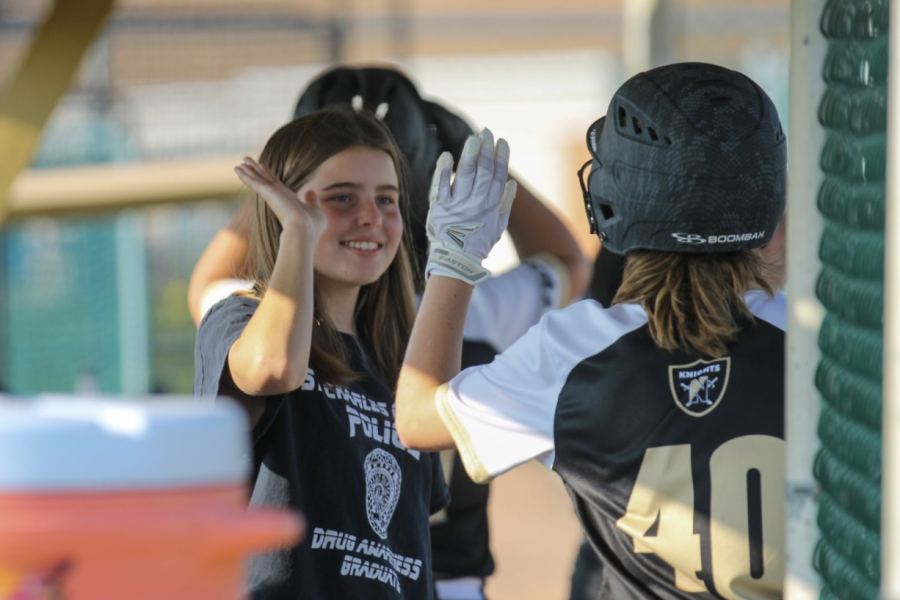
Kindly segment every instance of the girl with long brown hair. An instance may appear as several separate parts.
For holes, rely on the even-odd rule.
[[[413,282],[403,221],[407,202],[403,158],[382,122],[362,111],[327,108],[287,123],[270,138],[257,161],[247,157],[234,171],[252,193],[254,206],[251,230],[252,290],[226,298],[207,313],[199,329],[196,350],[195,395],[231,395],[245,406],[251,421],[254,456],[252,504],[300,509],[307,518],[307,538],[297,547],[257,557],[250,566],[250,589],[253,599],[388,598],[430,598],[432,593],[427,519],[448,500],[438,458],[403,447],[394,428],[393,390],[414,316]]]
[[[494,177],[504,171],[509,151],[503,142],[481,151],[473,188],[450,187],[452,160],[440,158],[428,226],[432,244],[428,281],[399,379],[397,427],[407,446],[430,450],[456,446],[471,477],[485,482],[533,458],[556,471],[567,487],[587,539],[601,562],[599,597],[606,598],[770,600],[781,598],[784,572],[784,356],[785,298],[770,287],[775,262],[762,251],[772,242],[785,207],[786,143],[774,105],[759,86],[739,73],[710,64],[671,64],[634,76],[617,91],[606,114],[588,129],[587,142],[592,158],[584,193],[589,222],[606,250],[626,257],[622,284],[608,308],[591,299],[551,313],[489,365],[460,371],[461,324],[474,282],[459,273],[475,270],[503,229],[509,205]],[[464,156],[459,171],[471,168]]]

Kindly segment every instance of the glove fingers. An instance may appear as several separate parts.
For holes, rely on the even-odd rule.
[[[481,150],[478,159],[478,167],[473,188],[473,196],[481,200],[479,210],[489,209],[492,200],[490,194],[495,167],[494,160],[495,151],[493,134],[486,128],[478,135],[482,140]]]
[[[504,221],[504,230],[505,228],[505,222],[508,222],[509,214],[512,204],[517,192],[517,182],[514,180],[508,180],[504,187],[503,194],[499,206],[499,212]]]
[[[482,141],[482,148],[489,148],[493,153],[494,147],[494,140],[493,133],[487,128],[485,128],[478,134]]]
[[[454,200],[468,197],[472,191],[478,165],[478,160],[481,150],[482,141],[481,137],[477,135],[473,135],[466,141],[458,168],[456,178],[453,184],[452,191],[452,196]]]
[[[508,143],[501,137],[497,142],[494,152],[494,166],[493,177],[489,194],[488,205],[484,208],[489,208],[500,202],[502,193],[508,177],[508,168],[510,152]]]
[[[453,162],[452,155],[448,152],[443,152],[436,162],[435,169],[432,178],[429,194],[429,204],[433,205],[438,201],[445,201],[450,192],[450,181],[452,172]]]

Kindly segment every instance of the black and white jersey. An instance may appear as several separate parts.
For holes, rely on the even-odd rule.
[[[378,378],[368,358],[369,352],[354,336],[341,334],[353,366],[363,377],[341,387],[318,380],[312,367],[302,387],[289,393],[266,398],[264,412],[251,433],[254,457],[251,505],[301,510],[307,519],[307,536],[293,548],[257,555],[249,564],[250,594],[254,600],[311,600],[357,598],[393,600],[432,598],[433,586],[430,566],[429,515],[445,507],[448,499],[438,454],[407,450],[400,441],[394,426],[393,391]],[[200,326],[196,350],[195,395],[217,396],[222,376],[227,377],[227,354],[260,303],[256,300],[232,295],[212,308]]]
[[[489,363],[550,311],[559,308],[568,296],[568,283],[565,269],[554,257],[539,255],[523,261],[516,267],[475,287],[465,322],[462,362],[463,368]],[[451,505],[433,518],[432,533],[433,562],[439,597],[443,595],[442,580],[465,578],[483,578],[493,573],[495,566],[490,550],[487,512],[490,487],[473,482],[467,474],[457,452],[450,450],[441,453],[451,497]],[[481,582],[473,581],[471,594],[480,593]]]
[[[682,599],[713,598],[742,599],[780,598],[784,566],[784,353],[785,297],[779,294],[773,300],[760,291],[745,295],[756,322],[745,327],[725,358],[710,360],[657,348],[649,334],[647,316],[641,306],[621,304],[606,309],[591,299],[550,314],[489,365],[465,370],[440,390],[437,400],[441,415],[453,435],[470,476],[483,482],[533,458],[556,470],[567,488],[587,537],[604,562],[601,597]]]

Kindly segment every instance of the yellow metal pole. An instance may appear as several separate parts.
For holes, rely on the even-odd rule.
[[[240,193],[241,183],[233,172],[234,166],[240,163],[241,157],[236,155],[223,157],[184,158],[166,161],[87,165],[75,167],[27,170],[20,173],[8,194],[7,215],[10,220],[35,215],[86,214],[107,212],[147,205],[235,198]]]
[[[0,202],[0,226],[5,221],[9,211],[8,193],[16,177],[28,164],[39,141],[44,126],[58,101],[67,90],[85,52],[99,33],[105,19],[110,13],[115,0],[57,0],[33,40],[27,54],[0,97]]]

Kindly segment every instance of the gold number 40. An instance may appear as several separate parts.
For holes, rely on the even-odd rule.
[[[710,459],[710,538],[712,578],[718,595],[731,600],[754,598],[781,598],[784,556],[784,505],[785,445],[783,440],[771,436],[753,435],[732,439],[715,450]],[[647,449],[624,516],[617,521],[617,527],[633,538],[635,553],[654,553],[675,569],[675,587],[686,592],[708,592],[707,587],[696,574],[702,570],[700,534],[694,533],[694,492],[690,445],[674,445]],[[748,473],[752,470],[759,472],[762,528],[762,572],[751,574],[750,509],[748,498]],[[645,535],[658,520],[656,535]]]

